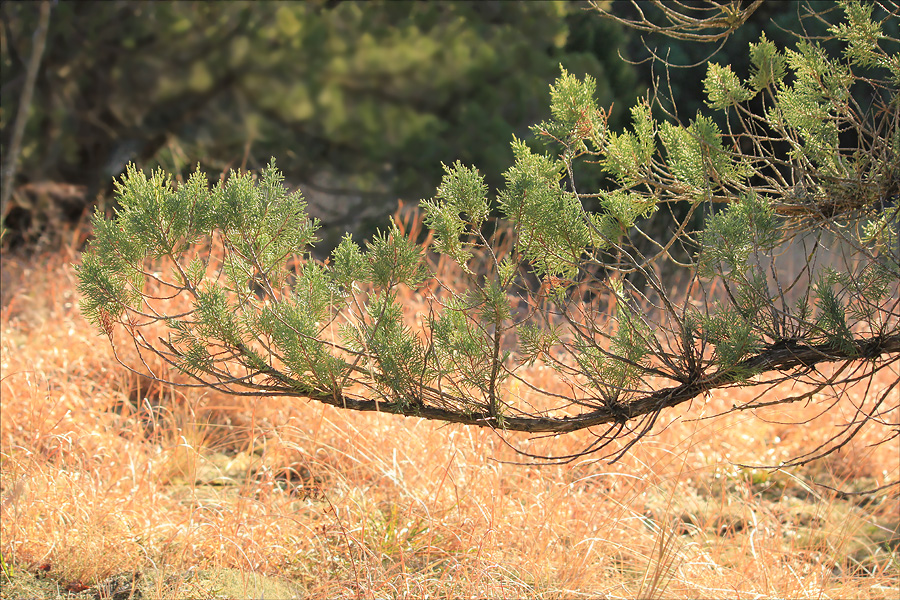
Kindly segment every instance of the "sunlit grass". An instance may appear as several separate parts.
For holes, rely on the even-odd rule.
[[[742,401],[750,391],[725,390],[663,417],[653,432],[615,465],[588,459],[555,466],[524,465],[514,448],[561,454],[579,451],[590,439],[590,432],[530,441],[518,434],[502,439],[492,431],[394,416],[344,412],[300,399],[236,398],[209,391],[151,385],[119,366],[106,339],[97,335],[79,316],[71,252],[31,259],[3,258],[0,444],[2,598],[96,592],[102,597],[139,590],[142,598],[242,597],[773,598],[896,598],[900,590],[900,499],[895,488],[876,495],[841,496],[818,483],[850,492],[879,487],[900,479],[900,438],[877,444],[892,433],[873,425],[840,451],[807,466],[779,472],[738,465],[772,465],[813,448],[846,422],[865,387],[854,388],[833,409],[819,416],[819,402],[705,419]],[[543,388],[555,390],[554,371],[536,366],[527,375]],[[870,394],[899,375],[881,371]]]

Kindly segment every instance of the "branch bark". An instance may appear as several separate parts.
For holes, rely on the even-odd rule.
[[[346,397],[342,394],[322,393],[303,394],[311,399],[340,408],[361,411],[380,412],[504,430],[534,433],[567,433],[595,426],[626,421],[679,405],[708,392],[735,383],[735,372],[749,372],[759,373],[777,371],[786,372],[799,367],[808,368],[822,363],[855,360],[870,360],[887,355],[900,353],[900,334],[855,340],[856,353],[852,354],[828,344],[812,346],[791,342],[780,342],[741,362],[735,368],[699,376],[680,385],[661,389],[618,407],[603,407],[577,416],[558,418],[520,417],[495,417],[487,413],[468,414],[427,405],[411,407],[407,404]]]

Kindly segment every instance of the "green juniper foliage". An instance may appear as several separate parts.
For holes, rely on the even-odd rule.
[[[513,139],[514,166],[505,173],[506,187],[493,199],[479,170],[458,162],[448,167],[434,198],[423,201],[424,221],[434,232],[434,249],[461,267],[455,282],[431,271],[425,250],[392,226],[361,247],[347,235],[323,264],[310,257],[318,224],[307,216],[302,195],[288,192],[273,162],[257,176],[237,172],[211,188],[199,170],[179,187],[160,170],[148,176],[131,166],[116,184],[120,208],[112,220],[95,217],[95,237],[79,268],[83,313],[117,345],[121,329],[143,357],[153,355],[202,384],[231,393],[300,396],[344,408],[387,412],[510,430],[561,433],[592,427],[599,439],[584,452],[604,449],[625,430],[645,434],[661,412],[721,387],[800,381],[824,391],[900,362],[900,244],[898,238],[900,143],[898,40],[885,36],[871,6],[848,1],[845,21],[830,30],[844,52],[830,55],[818,41],[803,39],[793,48],[779,49],[764,36],[750,46],[750,73],[711,63],[704,85],[711,113],[699,113],[686,124],[656,116],[650,99],[635,104],[629,131],[609,131],[606,112],[595,104],[595,80],[562,73],[550,90],[551,118],[532,129],[544,150]],[[520,399],[515,390],[537,389],[525,369],[538,361],[551,367],[569,396],[547,391],[553,411]],[[426,285],[446,292],[431,297],[420,328],[413,328],[400,298]],[[601,189],[581,190],[575,173],[587,167],[603,171],[609,185]],[[875,419],[891,396],[886,393],[861,406],[857,421]],[[856,366],[831,378],[816,368],[822,362]],[[667,238],[650,237],[647,223],[667,219]],[[831,447],[847,442],[839,433]],[[599,210],[584,210],[588,198]]]

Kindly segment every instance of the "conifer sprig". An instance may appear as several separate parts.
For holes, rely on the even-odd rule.
[[[532,128],[544,149],[513,139],[514,165],[505,173],[506,185],[493,199],[478,169],[457,162],[448,167],[434,198],[423,201],[424,221],[434,231],[434,248],[460,265],[466,286],[440,281],[450,295],[434,299],[421,329],[412,329],[404,318],[400,289],[416,290],[442,275],[429,272],[423,249],[392,226],[362,246],[346,236],[322,264],[310,255],[318,227],[299,192],[289,193],[273,162],[257,176],[237,172],[213,187],[199,170],[178,187],[160,170],[148,176],[131,166],[116,185],[119,208],[112,219],[94,218],[95,236],[78,269],[83,313],[116,345],[119,327],[142,356],[155,355],[201,384],[231,393],[297,396],[348,409],[372,410],[507,430],[562,433],[604,425],[586,453],[601,451],[627,432],[646,434],[661,412],[723,387],[794,380],[834,387],[900,362],[900,156],[897,41],[886,37],[865,4],[845,2],[846,21],[831,30],[845,51],[834,57],[811,39],[782,50],[763,36],[748,48],[753,67],[745,74],[711,63],[704,85],[711,114],[699,113],[687,124],[659,117],[648,99],[635,104],[629,131],[611,132],[595,100],[595,81],[563,72],[551,89],[550,118]],[[527,377],[536,360],[553,368],[569,395],[542,392],[556,403],[552,410],[533,406],[513,392],[518,386],[541,392]],[[600,189],[580,190],[578,174],[587,168],[600,169],[608,184]],[[821,363],[858,364],[852,375],[825,377],[816,367]],[[881,403],[860,408],[865,420],[880,420],[885,408]],[[502,228],[512,243],[502,249],[495,233]],[[739,409],[773,403],[763,399]],[[832,448],[847,441],[836,435]]]

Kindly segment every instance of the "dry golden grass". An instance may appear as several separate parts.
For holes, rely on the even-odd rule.
[[[809,449],[843,423],[864,388],[855,389],[833,409],[805,425],[818,406],[775,406],[770,411],[695,420],[728,408],[748,392],[728,391],[694,403],[686,413],[667,415],[654,431],[617,464],[585,460],[562,466],[507,465],[522,459],[494,432],[391,416],[342,412],[302,400],[232,398],[213,392],[148,386],[115,362],[107,340],[95,334],[78,313],[71,252],[31,259],[3,258],[0,445],[2,512],[2,597],[191,598],[420,598],[897,598],[900,593],[900,497],[895,493],[841,497],[814,482],[842,489],[869,489],[900,479],[900,439],[872,446],[891,432],[870,427],[841,451],[806,467],[775,472],[737,467],[735,463],[771,464]],[[507,441],[532,451],[574,452],[590,438],[586,433],[528,442],[513,435]],[[536,367],[529,375],[551,390],[553,372]],[[880,373],[881,387],[899,374]]]

